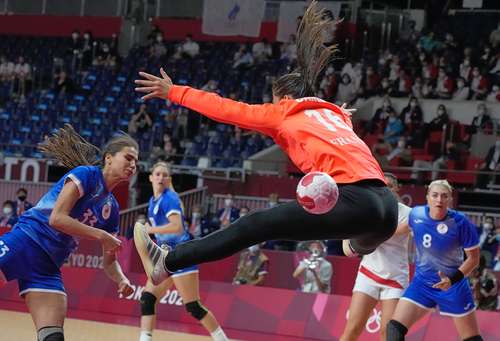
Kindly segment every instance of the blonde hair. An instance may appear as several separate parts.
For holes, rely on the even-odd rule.
[[[451,193],[453,193],[453,188],[450,184],[446,179],[442,179],[440,180],[435,180],[430,183],[428,187],[428,191],[426,192],[429,192],[433,186],[441,186],[445,188]]]
[[[153,173],[156,168],[159,167],[164,167],[167,169],[168,175],[171,179],[171,168],[169,164],[167,162],[163,161],[158,161],[160,162],[156,162],[152,167],[151,166],[150,173]],[[176,192],[172,182],[170,179],[170,184],[169,189],[175,192]]]

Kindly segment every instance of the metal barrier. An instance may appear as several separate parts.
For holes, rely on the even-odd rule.
[[[179,194],[179,196],[184,206],[184,213],[186,217],[189,217],[194,206],[201,205],[205,202],[207,187],[202,187],[183,192]],[[123,236],[127,235],[127,231],[132,228],[137,219],[140,214],[147,214],[148,204],[149,203],[145,203],[130,209],[122,210],[120,213],[120,229],[119,234]]]
[[[28,194],[27,200],[34,204],[53,186],[53,183],[41,182],[33,183],[35,182],[15,181],[10,181],[0,180],[0,202],[2,203],[7,200],[16,200],[16,193],[19,188],[24,188],[27,190]]]
[[[258,209],[264,209],[269,207],[268,205],[269,199],[266,197],[244,196],[233,196],[233,202],[234,206],[239,208],[244,207],[248,207],[250,211]],[[218,210],[224,207],[224,201],[227,195],[225,194],[215,194],[211,197],[213,198],[212,213],[214,213]],[[279,203],[283,203],[288,202],[294,199],[279,199]]]

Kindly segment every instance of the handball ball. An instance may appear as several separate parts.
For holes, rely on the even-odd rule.
[[[338,187],[334,179],[324,172],[311,172],[302,177],[297,186],[296,195],[298,203],[308,212],[314,214],[324,214],[331,210],[335,205],[338,199],[339,192],[338,191]]]

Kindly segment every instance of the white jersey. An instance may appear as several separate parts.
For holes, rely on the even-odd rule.
[[[409,242],[409,234],[404,234],[400,235],[395,235],[377,247],[377,249],[372,253],[364,256],[359,267],[359,271],[379,284],[391,287],[404,289],[408,286],[409,278],[408,246]],[[398,203],[398,225],[407,222],[411,208],[401,203]]]

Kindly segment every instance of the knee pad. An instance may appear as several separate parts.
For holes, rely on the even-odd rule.
[[[395,320],[390,320],[387,326],[386,331],[387,341],[404,341],[406,333],[408,332],[408,328],[399,322]]]
[[[49,327],[44,327],[38,330],[38,341],[64,341],[64,336],[63,329],[62,327],[52,326],[47,326]]]
[[[483,341],[483,339],[480,335],[476,335],[471,337],[470,337],[463,340],[464,341]]]
[[[155,315],[155,308],[156,300],[157,300],[156,296],[149,292],[145,291],[143,291],[140,298],[141,314],[142,316]]]
[[[209,311],[198,301],[194,301],[192,302],[186,303],[185,305],[187,312],[191,314],[194,318],[198,320],[202,320],[206,315]]]

